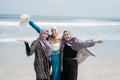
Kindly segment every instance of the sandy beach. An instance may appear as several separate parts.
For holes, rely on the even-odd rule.
[[[83,64],[79,65],[79,69],[78,80],[120,80],[120,71],[119,73],[120,68],[120,64],[118,60],[98,60],[100,61],[96,60],[98,61],[93,60],[87,61],[90,59],[86,60]],[[22,64],[14,64],[4,65],[0,65],[0,80],[35,80],[35,74],[34,69],[32,63],[31,64],[25,63],[27,64],[20,63]]]
[[[119,69],[120,71],[120,66],[119,62],[120,60],[96,60],[95,62],[95,60],[90,62],[88,61],[85,62],[79,66],[79,71],[78,80],[120,80],[120,74]]]
[[[96,45],[95,47],[91,48],[90,49],[95,53],[97,57],[92,57],[92,56],[87,58],[87,60],[81,64],[79,65],[78,76],[78,80],[120,80],[120,61],[120,53],[119,49],[120,45],[120,41],[107,41],[109,42],[104,42],[104,44]],[[30,57],[27,57],[25,53],[25,49],[24,45],[20,43],[0,43],[1,44],[0,49],[1,47],[0,56],[0,80],[35,80],[35,74],[33,64],[34,59],[34,55]],[[10,45],[12,44],[12,46]]]

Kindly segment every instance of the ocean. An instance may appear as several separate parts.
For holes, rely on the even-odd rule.
[[[120,49],[119,51],[120,45],[120,19],[118,18],[101,18],[82,17],[70,16],[72,17],[66,16],[47,16],[31,15],[31,20],[32,20],[38,25],[41,27],[44,27],[50,30],[51,27],[55,25],[58,26],[60,33],[59,37],[62,37],[63,31],[66,30],[70,30],[73,36],[75,36],[83,40],[91,39],[96,40],[103,40],[104,43],[100,44],[96,44],[94,47],[88,48],[96,55],[95,59],[94,57],[89,57],[84,63],[80,65],[78,79],[83,80],[107,80],[105,79],[114,80],[120,80],[119,76],[120,76],[119,68],[120,64]],[[32,64],[34,60],[34,56],[30,57],[27,57],[25,53],[25,48],[24,44],[16,41],[16,40],[21,39],[29,41],[30,43],[38,37],[38,33],[29,25],[25,27],[23,27],[19,26],[20,15],[16,15],[0,14],[0,80],[25,80],[29,79],[30,80],[34,80],[34,71],[32,66],[34,66]],[[27,76],[26,77],[22,74],[24,70],[28,70],[23,74]],[[13,75],[18,72],[20,72],[14,76]],[[28,78],[30,74],[32,77]],[[9,71],[9,73],[6,72]]]
[[[120,20],[111,18],[110,19],[106,18],[100,19],[102,18],[91,18],[69,17],[63,17],[47,16],[41,17],[43,16],[37,16],[33,15],[31,18],[35,23],[41,27],[45,27],[50,30],[50,27],[54,26],[52,25],[57,25],[59,28],[60,32],[60,36],[62,36],[63,31],[66,30],[70,30],[74,36],[84,39],[94,39],[111,40],[120,40]],[[32,29],[30,25],[23,27],[19,26],[19,23],[20,15],[5,15],[7,16],[0,15],[0,42],[13,42],[18,38],[27,38],[29,40],[36,38],[36,33],[34,29]]]
[[[59,36],[62,37],[63,31],[66,30],[70,30],[73,36],[75,36],[79,38],[80,39],[85,40],[89,39],[98,40],[102,40],[108,45],[107,43],[111,41],[114,41],[112,42],[117,43],[113,49],[117,49],[115,47],[119,47],[120,41],[120,19],[116,18],[91,18],[75,17],[71,16],[73,17],[56,16],[46,16],[32,15],[31,18],[35,23],[41,27],[44,27],[50,30],[51,27],[55,25],[58,26],[60,34]],[[17,44],[19,43],[15,40],[21,39],[26,40],[31,42],[37,38],[38,37],[38,33],[29,25],[28,25],[25,27],[23,27],[19,26],[20,15],[9,15],[1,14],[0,17],[0,42],[1,46],[0,47],[3,47],[4,43],[5,44],[15,43]],[[111,51],[113,52],[115,50]],[[115,54],[114,53],[110,53],[113,54]],[[10,46],[9,44],[8,46]],[[119,55],[118,53],[117,55]]]

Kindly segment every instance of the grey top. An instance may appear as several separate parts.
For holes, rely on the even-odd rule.
[[[77,54],[76,58],[71,58],[73,59],[77,59],[78,63],[79,64],[83,62],[88,56],[96,56],[88,50],[87,47],[91,47],[95,45],[93,41],[93,40],[90,39],[90,40],[81,41],[76,38],[74,38],[69,42],[63,42],[62,47],[62,53],[63,51],[63,50],[65,43],[72,47],[72,49],[77,50]],[[63,55],[64,53],[62,54],[62,58],[65,57]],[[60,59],[62,60],[61,63],[62,61],[63,63],[63,59]]]

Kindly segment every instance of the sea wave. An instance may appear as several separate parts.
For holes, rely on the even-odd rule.
[[[120,27],[120,22],[118,21],[101,21],[91,20],[83,21],[85,20],[78,21],[72,20],[74,21],[56,21],[58,22],[52,21],[45,21],[39,22],[41,21],[35,21],[36,24],[44,27],[48,26],[47,27],[49,30],[51,26],[55,25],[59,26],[60,34],[61,36],[63,31],[64,30],[69,29],[67,30],[72,30],[73,34],[74,36],[75,34],[78,38],[82,37],[82,39],[94,39],[111,40],[120,40],[120,29],[119,25]],[[15,26],[19,26],[19,21],[0,21],[0,42],[14,42],[18,39],[24,39],[32,41],[33,40],[37,38],[35,37],[38,37],[37,33],[30,27],[20,28],[22,27],[17,27]],[[13,27],[15,28],[12,28]]]
[[[61,26],[80,26],[78,27],[87,26],[107,26],[105,25],[110,26],[108,25],[115,26],[120,26],[120,22],[116,22],[104,21],[80,21],[78,22],[34,22],[38,25],[45,26],[50,26],[54,25]],[[0,26],[19,26],[19,21],[0,21]]]

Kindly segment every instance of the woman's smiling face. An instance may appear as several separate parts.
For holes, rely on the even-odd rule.
[[[47,31],[45,31],[45,32],[41,34],[41,36],[44,40],[45,39],[48,37],[49,32]]]
[[[63,36],[66,41],[69,41],[71,38],[71,36],[69,32],[67,31],[65,31],[63,35]]]
[[[58,30],[58,29],[55,25],[53,28],[52,26],[51,32],[53,37],[57,37],[59,33]]]

